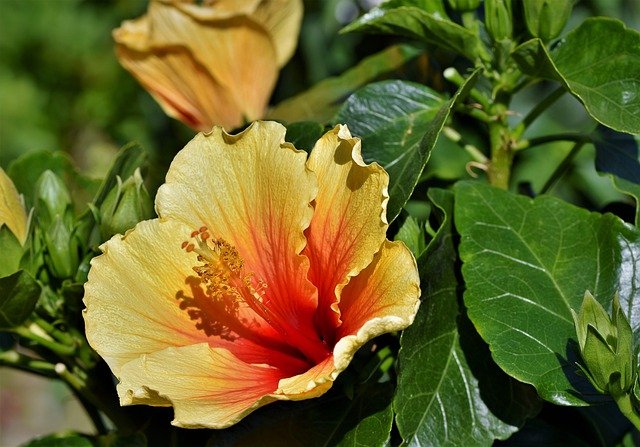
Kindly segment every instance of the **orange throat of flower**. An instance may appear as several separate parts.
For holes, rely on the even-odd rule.
[[[204,226],[191,233],[192,242],[186,241],[182,243],[182,247],[187,253],[195,252],[201,265],[192,268],[197,275],[197,282],[205,295],[199,301],[205,299],[206,303],[198,302],[195,292],[193,298],[185,296],[183,292],[178,292],[177,297],[181,302],[180,307],[187,310],[191,318],[198,321],[196,327],[210,336],[217,336],[230,341],[249,335],[252,323],[246,318],[237,318],[241,305],[248,306],[258,318],[265,322],[281,335],[284,341],[315,365],[330,356],[330,349],[320,338],[312,339],[302,336],[286,319],[281,317],[270,305],[267,291],[268,287],[265,281],[256,278],[253,273],[245,271],[244,262],[235,247],[221,238],[212,238],[206,226]]]

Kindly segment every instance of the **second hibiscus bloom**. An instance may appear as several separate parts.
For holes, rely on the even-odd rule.
[[[137,78],[168,114],[196,130],[209,131],[214,124],[232,128],[262,117],[277,79],[278,72],[291,57],[296,47],[303,10],[301,0],[207,0],[199,4],[192,0],[151,0],[146,16],[125,22],[113,34],[120,63]]]
[[[404,329],[413,321],[419,302],[419,278],[414,258],[402,243],[386,241],[386,212],[388,176],[378,164],[365,165],[360,154],[360,141],[352,137],[345,126],[338,126],[320,139],[309,156],[284,141],[286,129],[276,122],[257,122],[238,135],[228,135],[220,128],[197,136],[176,157],[157,196],[155,205],[160,218],[140,223],[125,236],[116,236],[102,246],[104,254],[93,260],[85,295],[87,336],[92,346],[102,355],[120,381],[118,391],[122,404],[173,405],[176,426],[221,428],[233,424],[254,409],[278,399],[300,400],[323,395],[363,344],[382,333]]]

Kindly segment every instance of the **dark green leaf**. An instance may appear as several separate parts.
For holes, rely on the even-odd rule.
[[[357,89],[381,77],[398,69],[422,53],[421,49],[408,45],[395,45],[364,59],[357,65],[338,76],[321,81],[306,91],[301,93],[278,104],[267,113],[267,118],[287,122],[306,120],[324,123],[331,121],[343,101]]]
[[[45,171],[50,170],[60,177],[71,192],[77,203],[86,203],[97,188],[98,182],[82,175],[78,171],[69,155],[63,152],[35,151],[26,154],[13,161],[8,168],[7,173],[12,179],[18,191],[24,195],[28,206],[34,206],[33,198],[37,181]]]
[[[117,175],[124,181],[134,174],[135,170],[141,167],[146,160],[146,153],[138,143],[129,143],[120,150],[111,166],[107,175],[103,181],[92,203],[99,208],[109,192],[117,183]]]
[[[318,447],[341,446],[386,446],[389,439],[392,421],[390,406],[393,390],[391,382],[375,384],[359,391],[353,399],[349,399],[340,391],[335,388],[321,398],[300,402],[289,402],[272,404],[251,415],[229,429],[214,433],[207,445],[213,447],[252,447],[258,445],[262,447]]]
[[[612,215],[592,213],[552,197],[542,196],[533,200],[474,182],[461,182],[456,185],[455,220],[461,239],[459,251],[463,264],[462,272],[466,283],[465,302],[471,319],[484,339],[489,343],[495,361],[509,374],[519,380],[534,385],[542,397],[552,402],[567,405],[583,405],[591,398],[585,392],[592,390],[583,377],[576,375],[577,347],[571,309],[579,310],[586,289],[609,310],[615,292],[619,291],[621,306],[629,318],[637,341],[639,335],[640,321],[640,232]]]
[[[363,157],[367,162],[376,161],[382,165],[389,174],[389,202],[387,208],[387,216],[389,223],[395,219],[415,188],[441,131],[455,104],[464,97],[475,81],[478,72],[474,72],[451,100],[444,102],[440,96],[427,87],[418,84],[401,81],[386,81],[368,85],[350,97],[345,103],[338,114],[338,121],[346,122],[354,135],[362,138],[362,147]]]
[[[23,323],[32,313],[39,298],[41,289],[37,282],[25,270],[21,270],[13,274],[0,278],[0,328],[9,328],[17,326]]]
[[[595,161],[596,169],[601,172],[613,174],[622,179],[638,184],[640,184],[640,163],[638,149],[638,143],[632,135],[615,131],[599,124],[596,129],[590,135],[596,150],[596,157]]]
[[[390,392],[385,398],[387,403],[386,407],[381,407],[378,411],[371,413],[368,408],[370,404],[368,397],[359,400],[353,411],[356,419],[356,425],[347,432],[335,445],[338,447],[361,447],[378,446],[382,447],[388,445],[393,419],[393,413],[390,399],[391,395],[389,385],[380,384],[379,386],[384,388]],[[374,400],[376,397],[375,393],[372,392]]]
[[[301,149],[310,152],[316,142],[323,134],[324,128],[321,124],[311,121],[302,121],[288,124],[287,123],[286,140],[294,145],[297,149]]]
[[[452,446],[490,445],[494,439],[505,439],[524,423],[525,418],[532,415],[539,406],[531,389],[512,380],[490,361],[489,351],[464,315],[459,303],[460,291],[457,279],[457,258],[452,231],[453,194],[447,191],[430,189],[430,197],[444,215],[442,225],[423,256],[418,259],[423,289],[423,300],[415,322],[403,332],[399,357],[398,387],[394,401],[398,429],[407,445]]]
[[[602,124],[619,131],[630,133],[640,133],[640,42],[640,33],[632,29],[627,29],[621,21],[600,17],[587,19],[577,28],[562,38],[550,54],[540,39],[533,39],[521,45],[514,51],[513,56],[522,71],[532,76],[548,78],[562,82],[570,92],[582,102],[591,116]]]
[[[416,7],[405,6],[391,9],[385,8],[375,8],[344,28],[342,32],[362,31],[362,32],[398,35],[420,40],[433,44],[447,50],[464,56],[473,61],[479,58],[487,58],[487,52],[480,39],[475,33],[453,22],[437,13],[431,13]]]
[[[0,278],[8,275],[17,271],[18,269],[23,252],[23,248],[18,240],[8,227],[7,225],[0,224]]]
[[[94,447],[94,444],[86,437],[76,434],[55,434],[39,438],[22,445],[22,447]]]

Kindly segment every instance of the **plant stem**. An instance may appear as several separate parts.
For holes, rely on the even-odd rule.
[[[61,357],[67,357],[73,355],[76,348],[72,345],[61,344],[51,339],[48,339],[36,334],[28,328],[23,326],[19,326],[9,330],[17,335],[44,347],[48,349]]]
[[[507,101],[496,102],[492,108],[492,114],[496,119],[488,125],[491,150],[491,161],[489,165],[487,173],[490,184],[499,188],[507,190],[509,186],[510,174],[513,157],[512,139],[510,133],[506,117],[507,107]]]
[[[446,79],[453,83],[458,87],[460,87],[465,84],[466,80],[454,67],[450,67],[444,70],[443,75]],[[485,109],[489,108],[489,101],[487,97],[478,90],[474,88],[472,88],[469,93],[470,97],[478,103]]]
[[[443,134],[452,141],[463,147],[463,148],[477,163],[487,164],[490,160],[478,148],[466,142],[462,135],[452,128],[447,126],[443,127]]]
[[[58,341],[66,345],[73,345],[74,341],[73,337],[67,333],[58,329],[53,325],[43,319],[39,317],[35,317],[34,322],[43,329],[46,333],[50,335]]]
[[[524,144],[517,147],[518,150],[525,149],[545,144],[552,142],[561,141],[571,141],[584,144],[592,142],[592,140],[589,136],[580,134],[570,133],[558,133],[560,134],[547,135],[533,138],[524,142]]]
[[[564,86],[560,86],[546,97],[533,108],[523,119],[520,124],[523,128],[522,131],[527,128],[534,121],[546,110],[558,100],[566,91]]]
[[[113,399],[113,393],[103,394],[99,386],[102,382],[96,379],[97,370],[93,370],[90,377],[83,377],[70,371],[65,364],[60,363],[56,365],[56,372],[60,378],[66,382],[77,394],[92,419],[98,410],[102,411],[113,423],[121,433],[129,433],[134,431],[136,427],[134,421],[126,415],[119,406],[117,400]],[[96,429],[101,429],[97,424]],[[110,383],[110,377],[106,378]]]
[[[585,142],[580,142],[576,143],[562,162],[557,167],[541,189],[539,193],[543,194],[550,190],[564,174],[581,148],[584,146]]]
[[[48,362],[30,357],[11,350],[12,351],[0,352],[0,366],[6,366],[32,373],[45,377],[54,378],[57,376],[54,365]]]
[[[616,403],[620,410],[624,415],[636,428],[636,429],[640,430],[640,416],[634,411],[634,407],[631,398],[630,394],[626,393],[621,393],[621,395],[617,397],[614,397]]]

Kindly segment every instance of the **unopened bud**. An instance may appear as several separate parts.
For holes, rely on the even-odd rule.
[[[35,201],[36,215],[41,227],[48,227],[54,220],[56,216],[65,217],[72,204],[71,198],[67,188],[60,178],[53,172],[47,169],[39,178],[36,184],[35,191]]]
[[[579,314],[572,311],[580,350],[584,363],[583,371],[596,389],[603,393],[608,393],[615,397],[624,394],[629,393],[634,385],[636,365],[633,353],[633,334],[629,323],[620,306],[617,294],[614,298],[611,318],[602,306],[590,293],[586,292]]]
[[[481,2],[481,0],[448,0],[449,4],[453,10],[460,11],[460,12],[471,11],[477,9]]]
[[[527,27],[532,36],[540,38],[544,41],[548,41],[560,35],[568,19],[571,14],[574,0],[524,0],[523,2],[525,19]]]
[[[512,18],[511,0],[485,0],[485,24],[488,32],[494,41],[499,41],[511,38],[513,29]]]
[[[54,220],[47,228],[43,228],[43,236],[47,259],[47,263],[52,273],[56,278],[63,279],[74,277],[79,263],[77,240],[72,236],[72,231],[68,225],[64,221],[62,216],[57,215]]]
[[[118,233],[123,234],[129,229],[139,222],[151,218],[153,215],[152,201],[144,185],[139,169],[136,169],[133,175],[123,182],[120,177],[117,177],[117,184],[110,190],[100,208],[100,232],[103,238],[107,239],[113,235]]]

